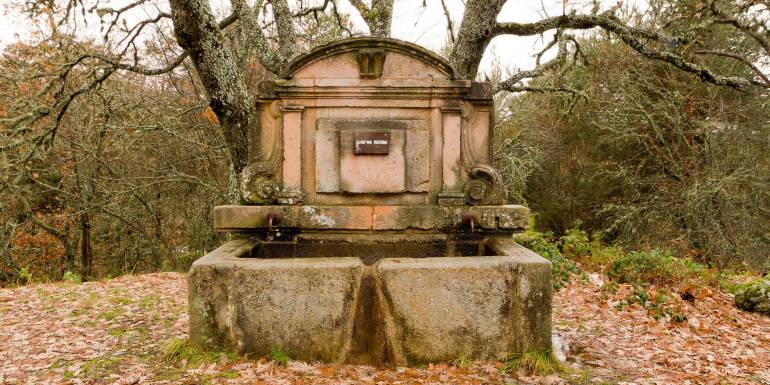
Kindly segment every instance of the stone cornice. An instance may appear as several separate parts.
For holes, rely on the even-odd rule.
[[[349,39],[341,40],[317,47],[305,54],[299,56],[292,60],[280,74],[280,78],[290,78],[301,68],[320,59],[342,53],[357,51],[361,49],[373,49],[378,48],[386,50],[400,52],[418,58],[443,72],[452,79],[463,79],[446,60],[437,54],[423,47],[406,41],[389,38],[358,37]]]
[[[259,98],[263,100],[281,98],[316,98],[327,99],[331,98],[384,99],[419,99],[442,98],[467,98],[473,89],[470,81],[463,80],[457,81],[446,81],[426,79],[392,79],[375,81],[355,79],[298,79],[294,80],[277,80],[267,87],[263,86],[260,91]]]

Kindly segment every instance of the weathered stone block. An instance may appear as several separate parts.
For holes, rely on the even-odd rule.
[[[363,230],[371,229],[372,223],[372,208],[369,206],[300,206],[298,212],[298,223],[299,227],[310,229],[340,229]]]
[[[319,119],[317,125],[317,129],[315,133],[315,157],[316,161],[315,168],[315,179],[316,191],[325,193],[338,192],[340,188],[339,157],[339,134],[332,121],[325,119]]]
[[[283,160],[282,176],[283,188],[288,191],[300,191],[301,187],[302,168],[301,167],[301,136],[302,114],[303,106],[297,105],[284,105],[281,109],[283,113]]]
[[[514,317],[515,338],[512,347],[512,352],[532,352],[551,348],[551,326],[552,298],[551,263],[540,255],[518,244],[508,237],[495,237],[490,239],[489,245],[500,255],[509,256],[519,271],[515,298],[518,305]]]
[[[297,224],[297,206],[246,206],[224,205],[222,206],[216,206],[213,211],[213,225],[216,230],[244,230],[269,227],[268,218],[270,214],[280,216],[280,226],[289,227],[295,227]],[[277,226],[274,222],[273,227]]]
[[[339,133],[340,155],[339,163],[340,171],[340,187],[342,191],[354,193],[397,193],[406,191],[406,168],[404,151],[405,147],[405,132],[401,130],[389,130],[390,138],[388,155],[354,155],[354,130],[343,130]],[[376,132],[384,132],[382,129]]]
[[[226,206],[215,206],[213,213],[215,230],[248,230],[268,228],[268,215],[280,217],[280,224],[273,223],[273,227],[300,227],[312,229],[385,230],[422,229],[448,230],[457,229],[467,225],[461,222],[464,213],[471,213],[478,219],[475,228],[486,230],[521,230],[527,228],[529,211],[526,207],[517,205],[499,206],[447,207],[431,205],[403,206],[284,206]]]
[[[419,229],[440,229],[449,227],[452,223],[448,214],[448,210],[437,206],[377,206],[373,207],[372,229],[377,230],[401,230],[410,228]]]
[[[189,275],[190,319],[191,339],[202,346],[223,346],[241,353],[267,354],[275,347],[281,348],[293,358],[308,361],[320,360],[330,362],[341,360],[349,347],[357,290],[360,285],[362,262],[357,258],[251,259],[233,257],[232,249],[240,247],[227,243],[229,249],[221,250],[195,262]]]
[[[382,283],[382,293],[389,308],[386,314],[386,328],[389,340],[394,342],[394,356],[397,364],[420,363],[438,361],[449,361],[459,356],[492,359],[499,358],[509,351],[513,338],[511,324],[514,287],[517,273],[506,257],[450,257],[444,258],[410,259],[400,258],[381,261],[378,266],[378,277]]]
[[[406,141],[405,146],[407,189],[411,192],[428,192],[430,185],[430,165],[429,153],[430,149],[429,130],[422,128],[416,127],[406,130]]]
[[[550,263],[528,250],[510,245],[505,245],[512,255],[496,256],[405,259],[400,258],[383,260],[376,266],[386,309],[385,321],[387,338],[392,343],[393,359],[396,364],[414,364],[449,360],[462,356],[484,359],[500,359],[508,353],[551,348],[550,341]],[[538,283],[546,278],[547,286]]]
[[[506,205],[504,206],[473,206],[468,209],[469,212],[476,215],[479,220],[479,227],[486,229],[522,230],[528,227],[529,208],[519,205]]]

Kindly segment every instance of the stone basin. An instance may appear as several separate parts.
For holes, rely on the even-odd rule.
[[[432,235],[420,234],[308,234],[299,234],[286,240],[261,241],[257,240],[252,250],[239,256],[239,258],[299,258],[358,257],[366,265],[371,265],[384,258],[419,258],[456,256],[460,257],[475,256],[499,256],[498,251],[490,247],[488,238],[480,235],[468,234],[451,235],[441,234]]]
[[[189,275],[190,324],[193,341],[203,346],[224,347],[243,354],[266,355],[275,347],[286,351],[293,359],[342,363],[412,365],[470,357],[477,359],[499,359],[510,353],[549,349],[551,333],[551,263],[512,241],[510,236],[464,234],[306,234],[283,235],[286,239],[268,241],[255,236],[230,241],[194,263]]]

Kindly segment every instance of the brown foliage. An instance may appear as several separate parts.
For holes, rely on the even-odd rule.
[[[213,205],[227,201],[227,167],[221,139],[212,129],[216,124],[216,116],[198,97],[187,73],[153,80],[129,73],[114,76],[72,102],[67,113],[58,123],[58,139],[52,144],[36,146],[37,140],[55,123],[47,117],[25,124],[15,124],[42,108],[49,92],[41,78],[58,83],[57,70],[73,56],[96,48],[66,39],[58,42],[60,50],[50,50],[47,43],[36,47],[17,44],[8,48],[0,61],[0,69],[6,76],[0,79],[0,90],[7,91],[27,83],[27,92],[0,92],[0,105],[7,106],[10,116],[0,137],[4,156],[0,161],[1,204],[0,215],[5,230],[0,233],[0,283],[17,282],[22,269],[36,280],[60,279],[65,271],[77,272],[85,278],[164,268],[184,269],[192,257],[214,246],[218,238],[208,228],[208,213]],[[70,76],[60,85],[66,89],[77,88],[88,82],[87,76]]]

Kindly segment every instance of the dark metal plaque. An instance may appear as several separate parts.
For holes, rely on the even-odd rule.
[[[389,148],[390,136],[389,132],[357,132],[353,134],[354,148],[354,155],[389,155]]]

